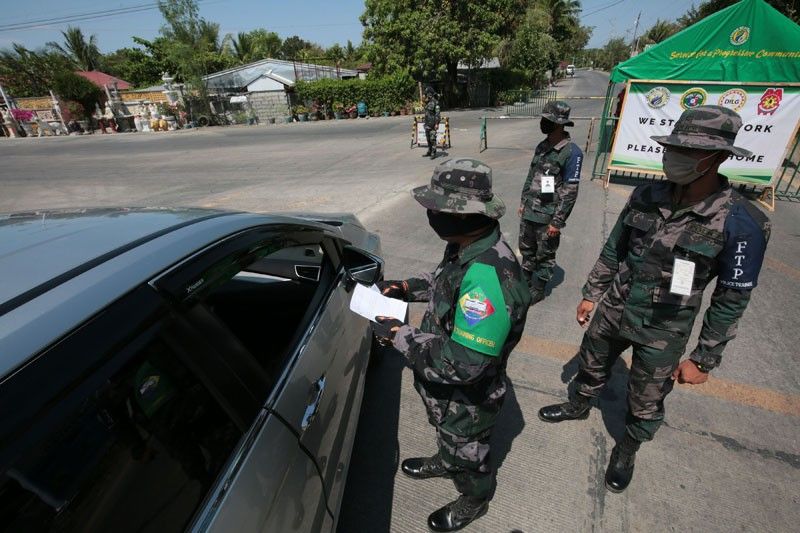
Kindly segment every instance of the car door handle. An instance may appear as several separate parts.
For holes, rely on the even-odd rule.
[[[313,421],[319,409],[319,407],[326,385],[326,379],[324,375],[319,378],[313,387],[311,400],[306,407],[301,423],[301,430],[305,431]]]

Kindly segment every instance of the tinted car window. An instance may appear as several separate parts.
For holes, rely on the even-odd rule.
[[[241,429],[217,399],[221,396],[207,376],[199,376],[187,364],[187,355],[171,349],[181,343],[169,318],[164,318],[121,347],[89,357],[97,363],[74,382],[64,382],[64,388],[10,433],[3,431],[0,452],[0,531],[33,533],[43,531],[164,532],[181,530],[187,525],[241,436]],[[25,378],[26,368],[3,384],[3,400],[21,406],[38,391],[34,388],[15,387],[13,381]],[[85,354],[59,353],[51,356],[83,358]],[[86,350],[96,349],[90,345],[83,345]]]

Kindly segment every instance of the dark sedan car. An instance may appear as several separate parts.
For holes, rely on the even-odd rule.
[[[105,210],[38,212],[0,217],[0,531],[33,533],[42,531],[123,532],[222,531],[332,531],[335,527],[359,413],[372,336],[369,322],[348,310],[355,282],[373,283],[382,275],[379,240],[350,216],[272,216],[191,209],[110,209]]]

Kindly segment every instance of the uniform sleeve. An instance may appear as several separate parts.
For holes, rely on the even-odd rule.
[[[533,159],[529,165],[529,169],[521,192],[521,205],[525,207],[534,175],[534,170]]]
[[[720,266],[717,283],[710,305],[705,314],[697,346],[690,356],[692,360],[711,368],[718,366],[724,349],[728,342],[736,337],[738,323],[750,300],[752,289],[756,287],[769,236],[769,227],[766,221],[761,225],[748,214],[746,208],[740,207],[732,210],[725,224],[724,232],[726,243],[718,258]]]
[[[512,327],[512,320],[518,313],[517,300],[506,287],[501,285],[494,267],[481,264],[474,264],[462,279],[460,294],[455,306],[453,331],[452,335],[427,333],[408,325],[402,325],[394,338],[394,347],[403,354],[411,368],[430,382],[457,385],[466,385],[482,380],[488,370],[502,363],[501,355]]]
[[[580,181],[583,158],[582,151],[573,142],[570,146],[570,151],[566,161],[562,169],[562,181],[560,186],[557,191],[558,203],[554,214],[550,224],[557,228],[563,228],[577,200],[579,183]]]
[[[620,214],[582,290],[582,298],[596,303],[601,299],[611,285],[615,276],[619,269],[620,262],[624,261],[627,252],[628,232],[624,224],[624,220],[630,208],[630,199],[628,203]]]
[[[407,287],[406,294],[406,301],[411,302],[428,302],[432,298],[433,284],[432,286],[433,275],[428,272],[417,277],[406,279],[405,283]]]

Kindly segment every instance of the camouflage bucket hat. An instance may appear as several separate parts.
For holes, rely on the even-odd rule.
[[[492,193],[492,172],[489,166],[479,160],[458,158],[448,160],[436,166],[432,176],[430,185],[416,188],[412,191],[414,198],[425,208],[438,212],[468,214],[481,214],[497,220],[505,214],[505,205],[501,199]]]
[[[718,150],[728,151],[737,156],[749,157],[753,154],[744,148],[733,146],[737,134],[742,125],[742,120],[738,113],[722,106],[708,105],[688,109],[684,111],[674,126],[670,135],[664,136],[651,136],[651,139],[663,145],[713,151]]]
[[[542,111],[541,116],[557,124],[562,124],[566,126],[574,126],[574,122],[569,119],[571,108],[565,101],[555,100],[557,101],[551,101],[546,103]]]

